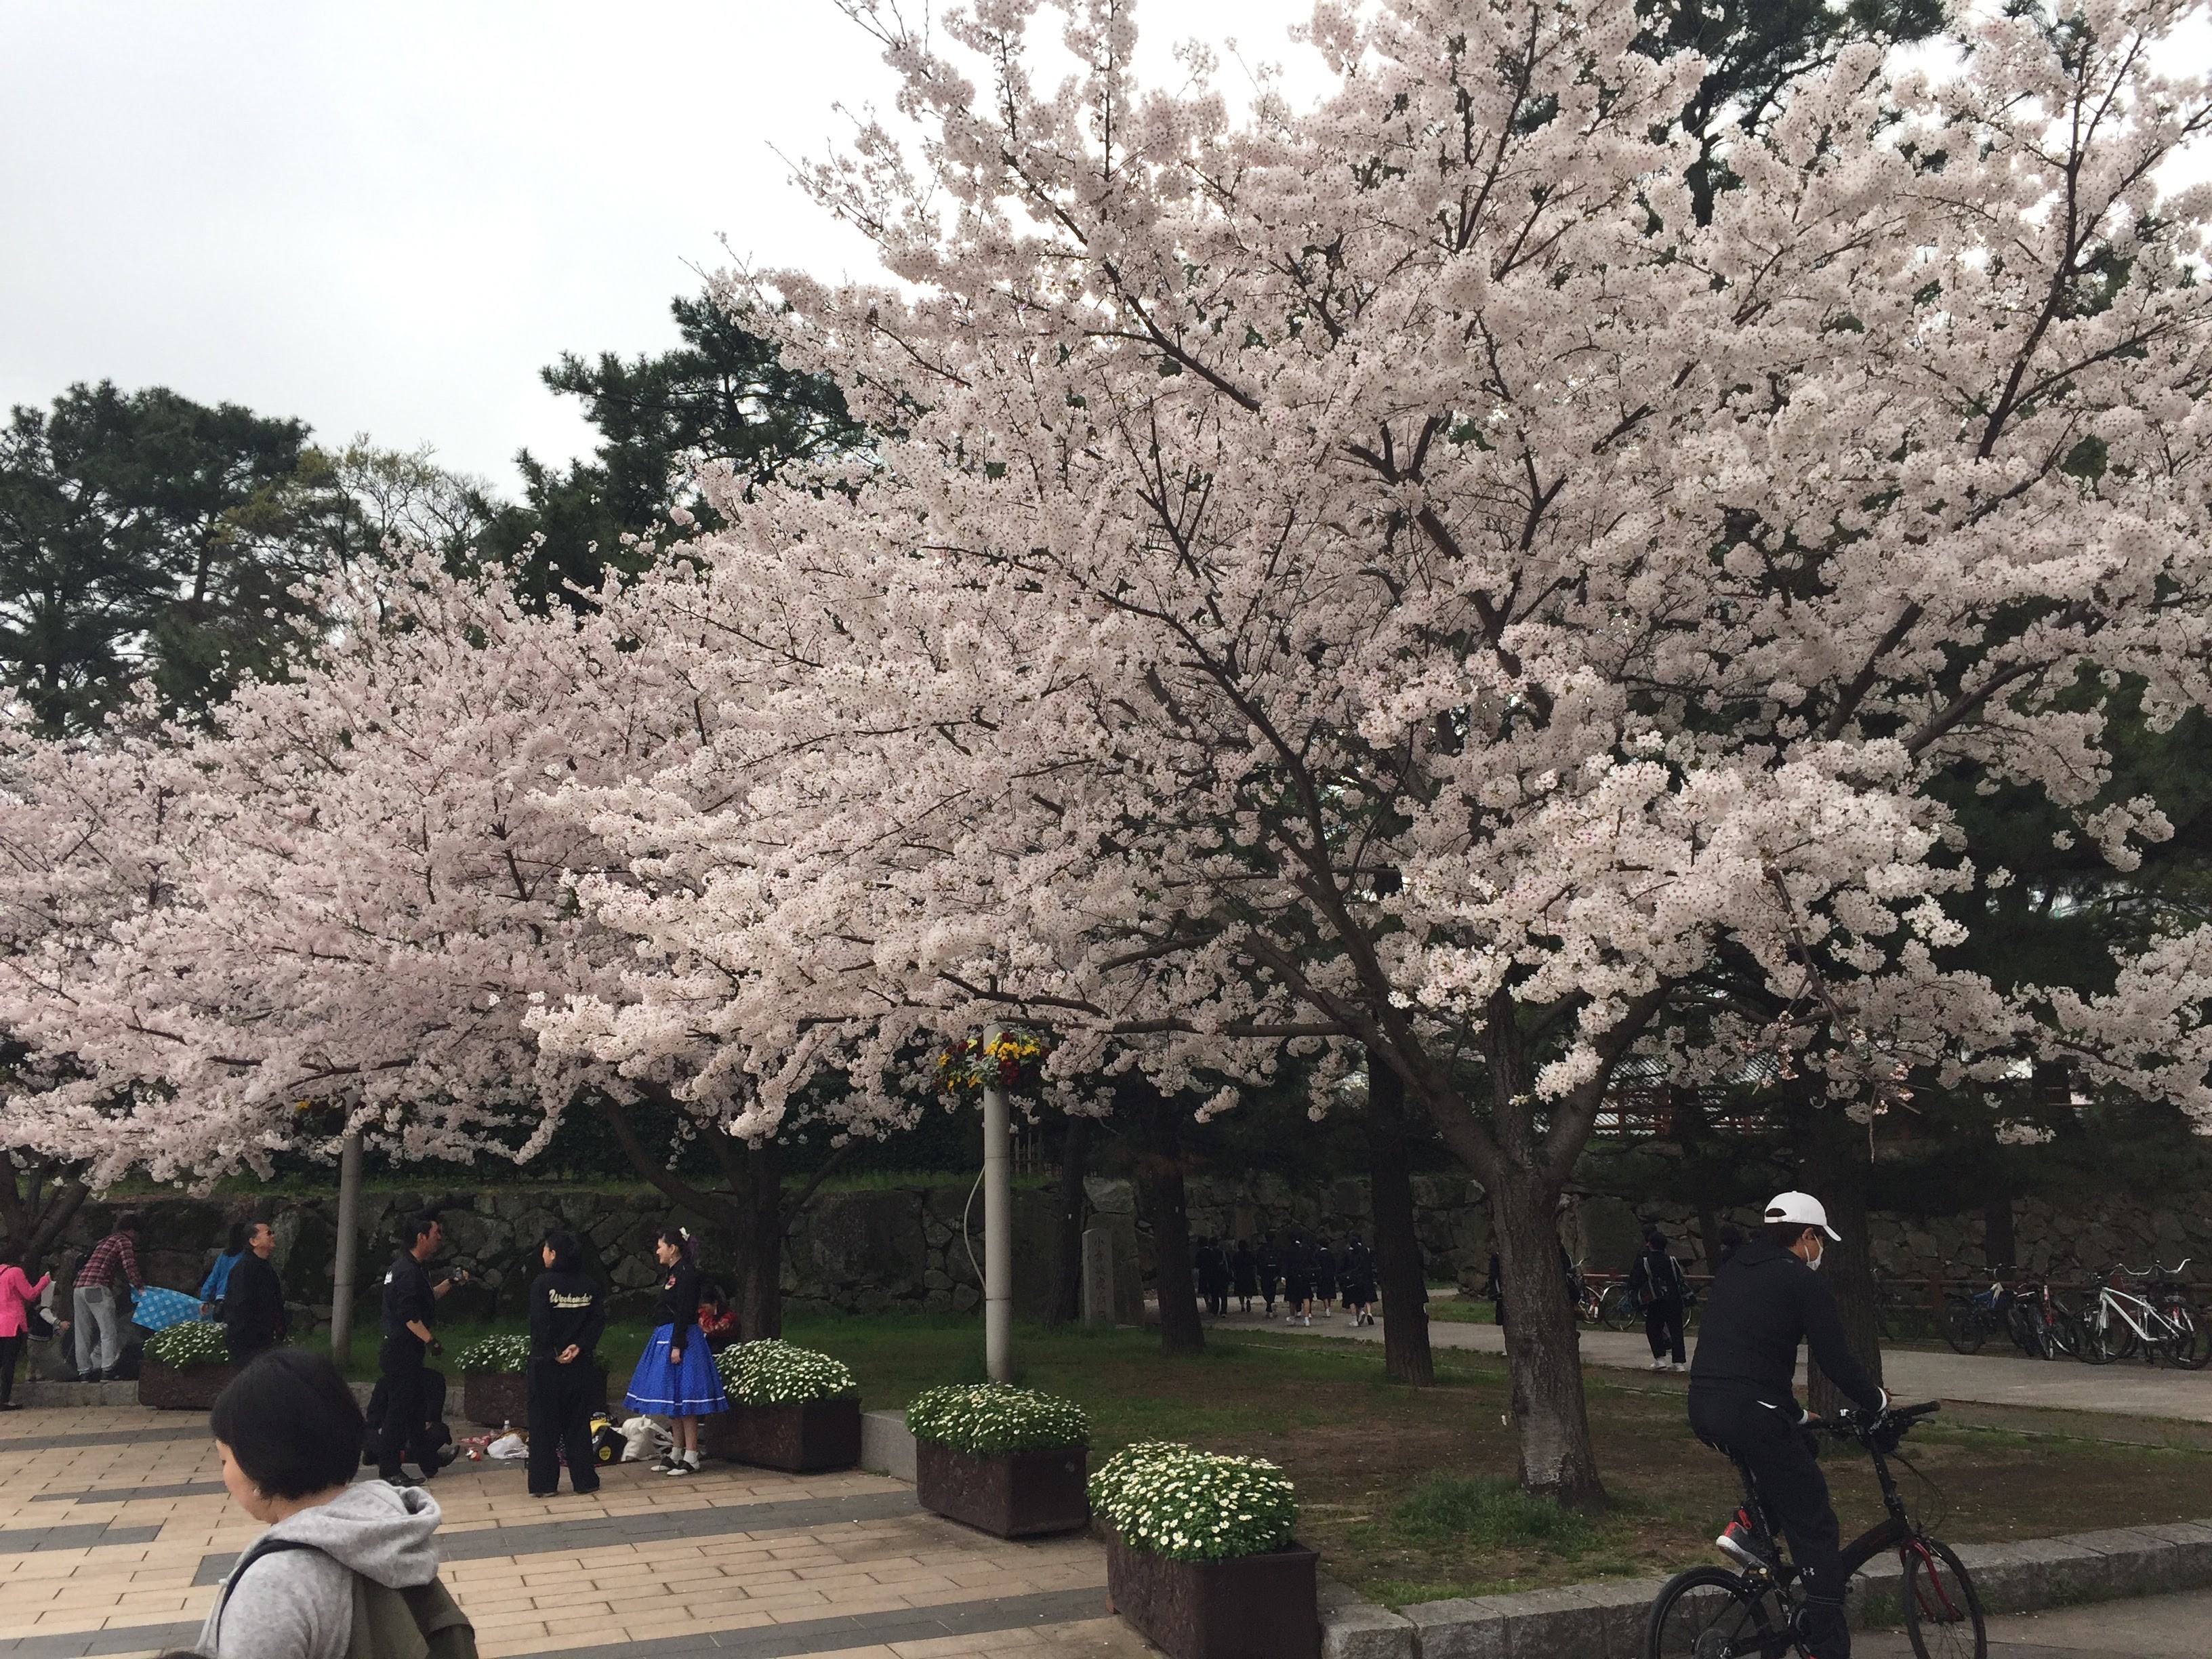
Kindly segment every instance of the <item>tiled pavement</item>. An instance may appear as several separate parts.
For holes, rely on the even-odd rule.
[[[911,1487],[859,1472],[800,1477],[714,1463],[701,1477],[673,1482],[634,1465],[616,1466],[592,1497],[527,1498],[520,1465],[458,1465],[436,1480],[446,1580],[475,1623],[484,1656],[546,1653],[721,1659],[1133,1659],[1155,1651],[1103,1611],[1103,1551],[1086,1538],[1004,1543],[915,1510]],[[134,1409],[25,1410],[0,1419],[0,1659],[145,1655],[191,1641],[213,1599],[221,1573],[259,1528],[228,1501],[202,1419]]]

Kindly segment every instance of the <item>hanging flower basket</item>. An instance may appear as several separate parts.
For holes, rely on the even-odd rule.
[[[1029,1031],[1012,1028],[1000,1030],[988,1045],[981,1037],[970,1037],[948,1045],[937,1057],[937,1083],[941,1093],[958,1097],[973,1097],[988,1083],[1012,1092],[1034,1093],[1048,1048],[1043,1038]]]
[[[906,1412],[907,1426],[916,1440],[917,1498],[923,1508],[1002,1538],[1028,1537],[1081,1529],[1091,1516],[1086,1491],[1088,1419],[1079,1407],[1061,1398],[998,1384],[933,1389],[916,1397]]]
[[[1109,1461],[1091,1480],[1091,1503],[1107,1525],[1110,1607],[1174,1659],[1320,1659],[1316,1554],[1291,1540],[1297,1509],[1290,1481],[1264,1460],[1222,1456],[1171,1443],[1132,1446]]]

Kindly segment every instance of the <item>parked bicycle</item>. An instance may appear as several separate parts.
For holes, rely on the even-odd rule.
[[[2156,1266],[2136,1271],[2117,1263],[2094,1286],[2092,1297],[2080,1316],[2080,1355],[2087,1363],[2102,1364],[2140,1355],[2148,1364],[2160,1358],[2188,1370],[2202,1370],[2212,1358],[2212,1339],[2188,1300],[2179,1277],[2190,1263],[2186,1259],[2172,1270]]]
[[[1946,1303],[1943,1334],[1951,1346],[1960,1354],[1978,1353],[1992,1331],[2003,1328],[2008,1319],[2011,1293],[2001,1282],[1995,1282],[1962,1299]]]
[[[1740,1462],[1751,1563],[1741,1571],[1708,1565],[1675,1575],[1663,1586],[1650,1612],[1644,1651],[1647,1659],[1787,1659],[1807,1653],[1800,1633],[1804,1599],[1795,1565],[1786,1560],[1747,1472]],[[1987,1659],[1985,1618],[1978,1593],[1959,1557],[1912,1516],[1888,1465],[1903,1438],[1917,1423],[1941,1408],[1932,1401],[1876,1414],[1841,1412],[1824,1425],[1836,1438],[1854,1440],[1869,1453],[1888,1517],[1844,1547],[1841,1563],[1847,1577],[1881,1553],[1894,1550],[1899,1558],[1901,1610],[1907,1637],[1918,1659]]]

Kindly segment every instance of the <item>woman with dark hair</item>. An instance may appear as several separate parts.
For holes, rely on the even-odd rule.
[[[228,1282],[237,1265],[248,1249],[251,1228],[243,1219],[230,1225],[224,1250],[217,1257],[199,1290],[202,1319],[218,1320],[223,1317],[222,1305],[228,1292]]]
[[[526,1386],[529,1428],[528,1489],[532,1497],[549,1498],[557,1492],[560,1460],[566,1456],[572,1490],[580,1495],[595,1491],[599,1484],[589,1426],[596,1369],[594,1349],[605,1328],[605,1304],[599,1285],[581,1270],[580,1243],[571,1234],[557,1231],[546,1235],[539,1250],[544,1270],[534,1280],[530,1290],[530,1358]]]
[[[0,1412],[21,1408],[12,1399],[15,1374],[19,1358],[30,1334],[32,1316],[52,1279],[48,1274],[31,1281],[22,1266],[0,1259]]]
[[[210,1416],[227,1491],[241,1510],[268,1526],[232,1569],[195,1644],[208,1659],[343,1659],[353,1638],[356,1605],[379,1619],[393,1612],[425,1632],[466,1624],[437,1581],[439,1560],[434,1538],[441,1511],[425,1492],[374,1482],[350,1486],[364,1422],[350,1389],[327,1357],[298,1350],[276,1350],[256,1358],[222,1392]]]
[[[687,1231],[678,1226],[659,1234],[655,1251],[664,1273],[654,1332],[635,1368],[624,1402],[626,1409],[672,1419],[673,1440],[669,1452],[654,1466],[658,1472],[682,1478],[699,1472],[698,1418],[728,1409],[728,1399],[705,1340],[697,1328],[700,1279],[696,1261],[696,1247]]]

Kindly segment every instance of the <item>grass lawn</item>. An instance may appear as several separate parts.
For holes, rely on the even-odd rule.
[[[1614,1509],[1591,1521],[1521,1498],[1512,1483],[1517,1459],[1502,1358],[1439,1350],[1439,1386],[1423,1391],[1388,1382],[1376,1346],[1215,1331],[1205,1355],[1169,1361],[1146,1332],[1017,1328],[1015,1350],[1022,1383],[1078,1400],[1093,1418],[1095,1461],[1133,1440],[1165,1437],[1272,1459],[1293,1476],[1300,1498],[1300,1538],[1321,1551],[1329,1572],[1389,1604],[1673,1570],[1717,1557],[1709,1542],[1737,1498],[1732,1468],[1689,1434],[1679,1392],[1587,1382],[1596,1448]],[[2212,1512],[2212,1453],[1936,1426],[1916,1433],[1906,1449],[1938,1492],[1900,1472],[1911,1498],[1948,1539],[1977,1542],[2201,1516]],[[981,1322],[973,1316],[793,1316],[786,1338],[840,1357],[857,1372],[867,1409],[897,1408],[924,1387],[983,1378]],[[1835,1447],[1824,1458],[1847,1538],[1880,1516],[1870,1468]],[[637,1326],[612,1330],[601,1352],[620,1381],[648,1334]],[[446,1331],[447,1370],[478,1331]]]

